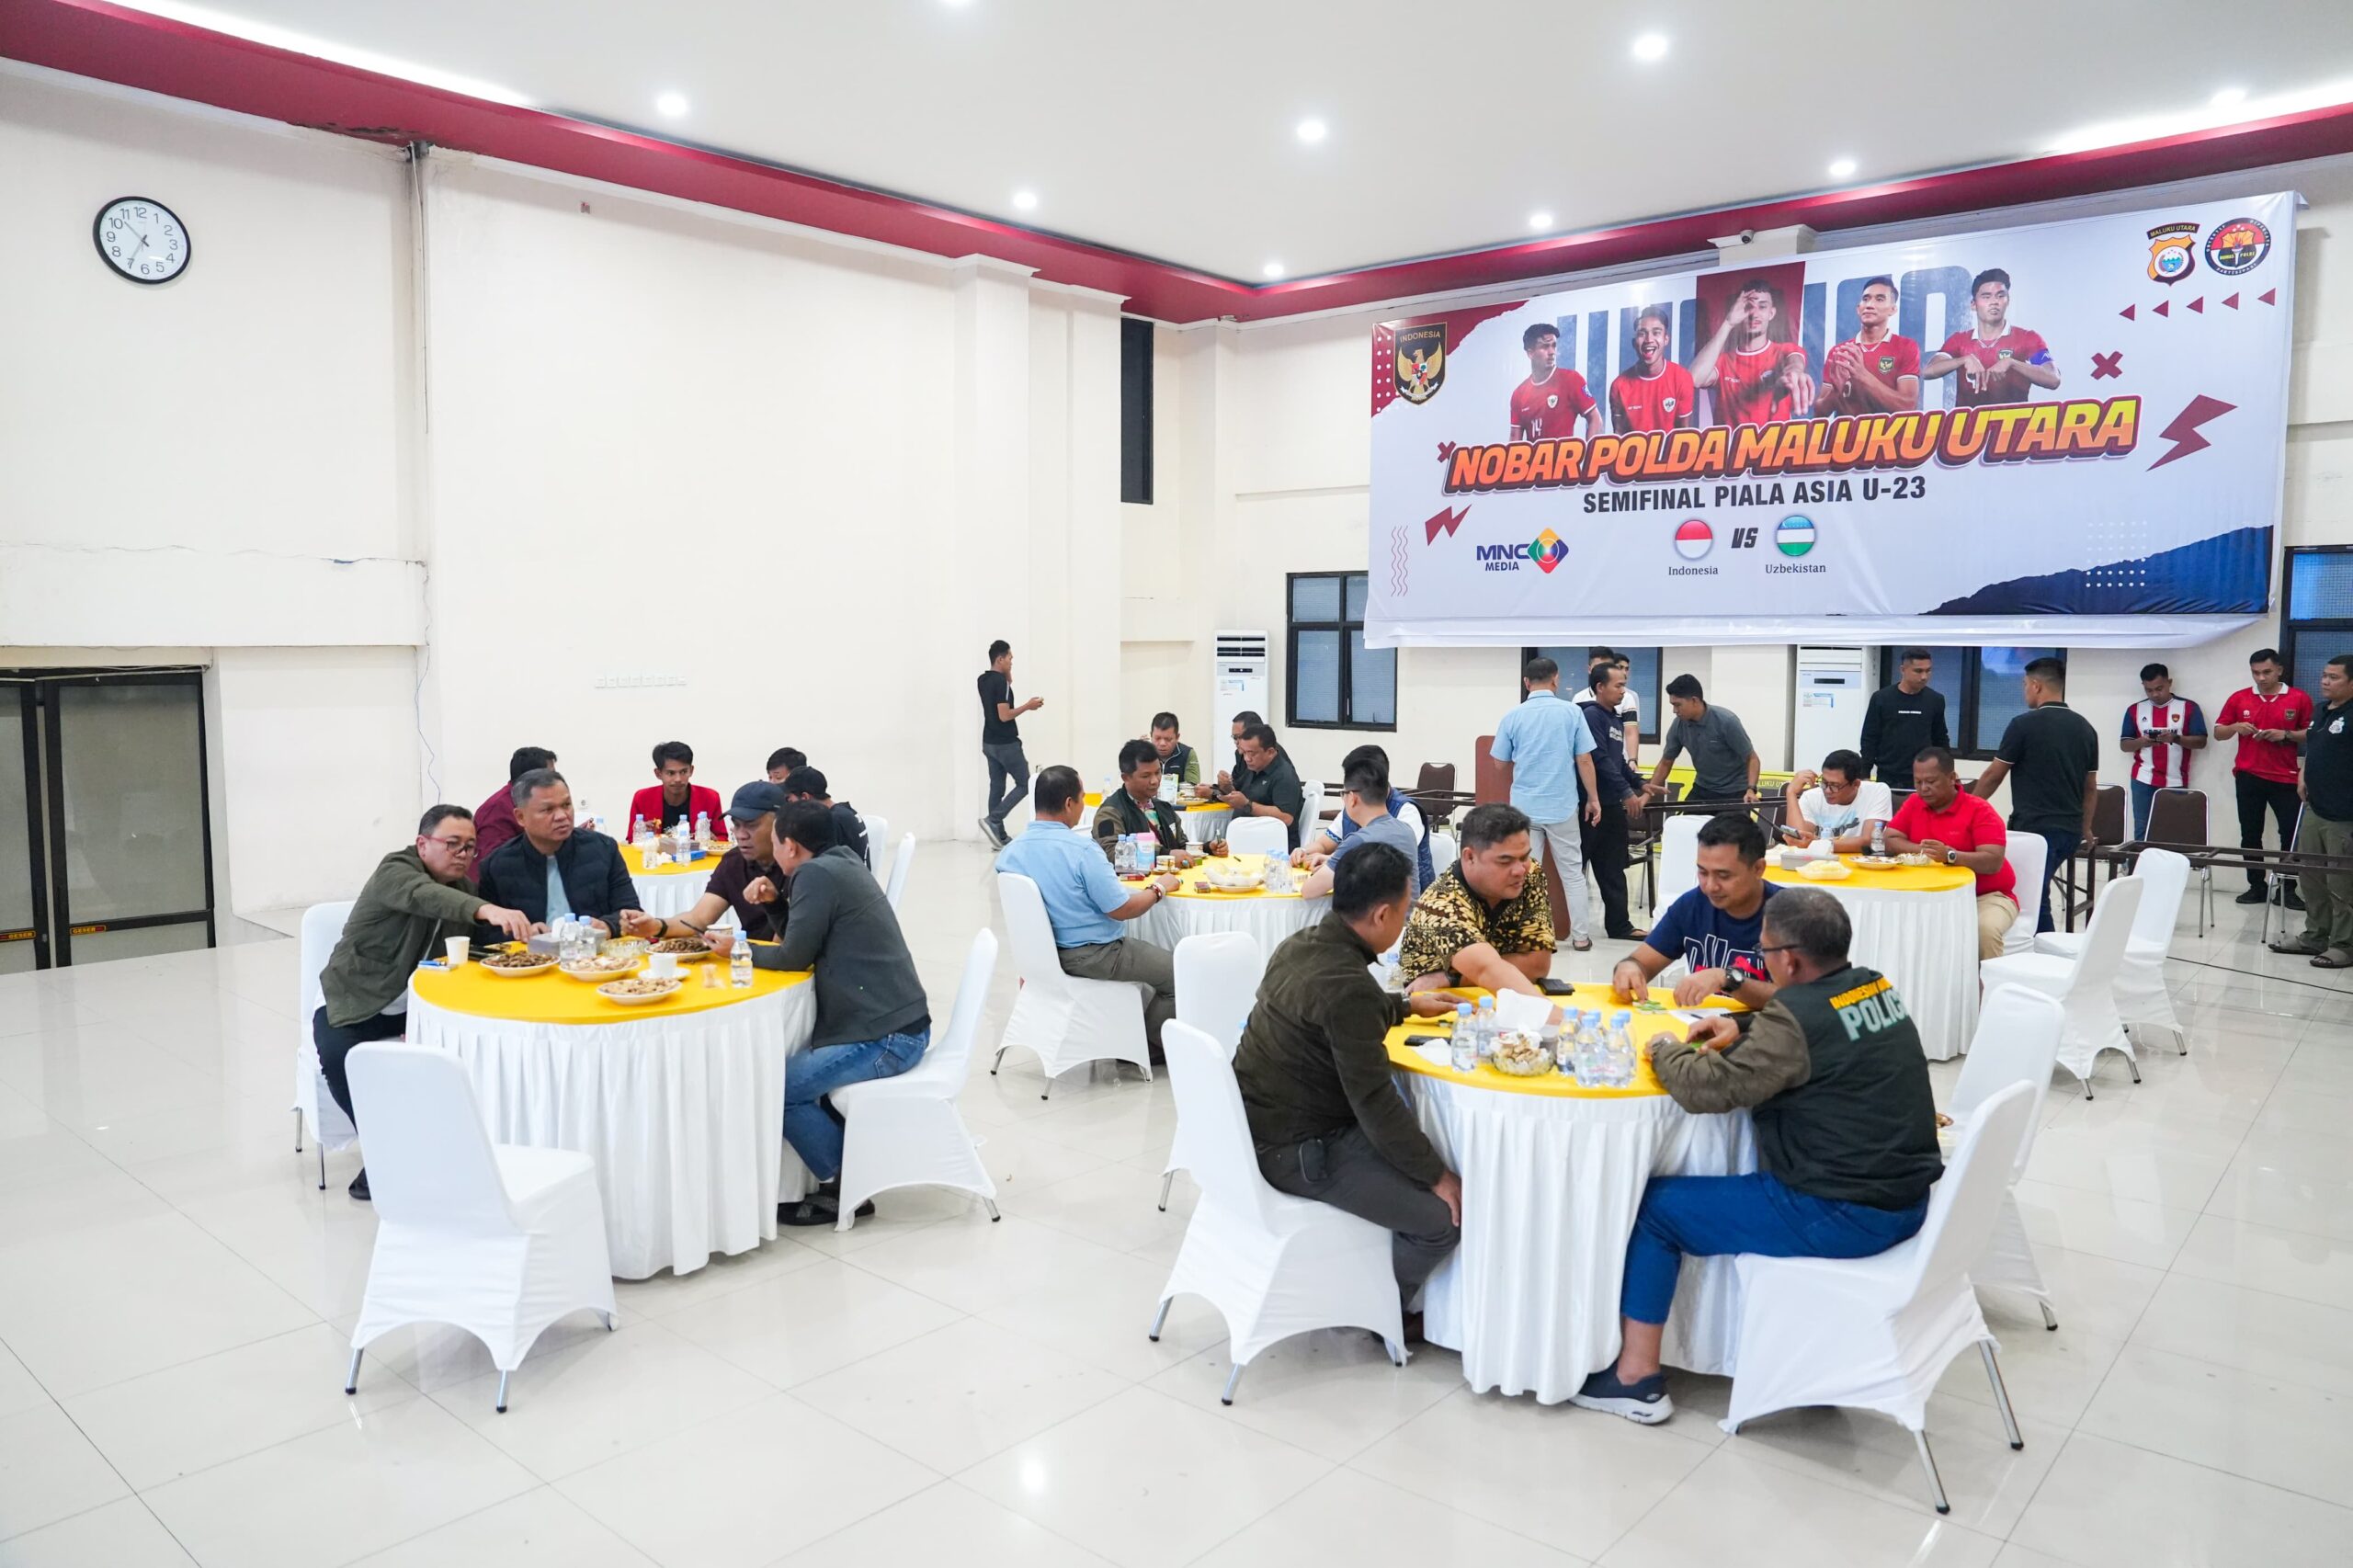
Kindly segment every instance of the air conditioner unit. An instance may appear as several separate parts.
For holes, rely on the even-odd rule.
[[[1213,695],[1210,723],[1199,738],[1212,753],[1221,746],[1235,714],[1247,710],[1269,717],[1271,665],[1268,632],[1262,631],[1219,631],[1214,633],[1212,667]]]

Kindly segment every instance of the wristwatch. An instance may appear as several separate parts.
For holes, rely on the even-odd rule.
[[[1956,865],[1958,851],[1949,846],[1944,854],[1944,863],[1949,866]]]

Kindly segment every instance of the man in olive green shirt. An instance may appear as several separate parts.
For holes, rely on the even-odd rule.
[[[335,1102],[357,1126],[345,1063],[355,1046],[404,1034],[408,980],[419,962],[439,951],[449,937],[470,936],[478,921],[520,941],[532,934],[532,924],[523,913],[483,902],[467,878],[475,857],[476,833],[472,812],[460,806],[438,803],[425,813],[413,846],[386,855],[372,873],[346,919],[343,933],[319,977],[324,1003],[313,1014],[312,1026],[322,1070]],[[366,1200],[369,1195],[364,1168],[350,1184],[350,1196]]]

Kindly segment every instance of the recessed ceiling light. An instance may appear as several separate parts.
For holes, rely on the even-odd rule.
[[[942,3],[951,8],[962,8],[970,4],[972,0],[942,0]]]
[[[1027,188],[1015,191],[1011,199],[1013,206],[1018,210],[1027,211],[1034,210],[1039,203],[1039,198],[1035,192]]]
[[[1539,233],[1546,232],[1552,229],[1554,222],[1552,214],[1547,211],[1540,211],[1530,215],[1529,222],[1531,231]]]
[[[1262,269],[1264,276],[1270,279],[1280,278],[1285,275],[1284,264],[1279,260],[1271,260],[1267,262]]]
[[[2237,107],[2245,102],[2248,95],[2245,87],[2232,86],[2216,91],[2211,101],[2213,107],[2219,108],[2229,108]]]
[[[1669,40],[1665,34],[1654,32],[1640,35],[1631,42],[1631,52],[1636,60],[1647,62],[1654,62],[1664,58],[1669,51]]]
[[[658,112],[668,118],[681,118],[688,112],[690,106],[685,95],[675,92],[665,92],[656,96],[655,106]]]
[[[1831,178],[1842,180],[1851,177],[1856,174],[1858,167],[1856,160],[1849,158],[1839,158],[1829,164],[1827,171]]]
[[[1325,122],[1320,119],[1309,118],[1299,122],[1295,131],[1299,140],[1305,143],[1313,144],[1323,142],[1328,134],[1328,128]]]

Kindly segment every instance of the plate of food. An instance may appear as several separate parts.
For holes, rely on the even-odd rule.
[[[1901,866],[1915,868],[1929,867],[1937,864],[1935,858],[1927,854],[1917,852],[1910,852],[1894,857],[1896,863]]]
[[[1204,872],[1204,881],[1211,891],[1228,893],[1238,893],[1257,891],[1265,881],[1265,871],[1247,869],[1228,866],[1213,868]]]
[[[638,955],[628,953],[600,953],[594,957],[558,965],[560,971],[570,978],[582,981],[603,982],[633,973],[642,960]]]
[[[1853,864],[1859,867],[1874,869],[1885,869],[1896,868],[1901,862],[1894,857],[1865,854],[1855,857]]]
[[[478,960],[481,968],[489,974],[507,978],[541,973],[558,967],[558,959],[552,954],[532,952],[526,949],[509,949],[484,955]]]
[[[1798,874],[1811,881],[1823,881],[1849,879],[1853,873],[1844,862],[1836,860],[1812,861],[1801,868]]]
[[[709,958],[713,950],[710,943],[704,938],[698,937],[673,937],[661,939],[651,944],[650,952],[673,955],[681,962],[691,962]]]
[[[605,938],[599,945],[599,956],[623,955],[632,959],[643,958],[652,944],[644,937],[624,936]]]
[[[1539,1037],[1527,1031],[1512,1029],[1502,1031],[1497,1038],[1496,1049],[1490,1060],[1496,1070],[1509,1075],[1532,1076],[1550,1072],[1553,1064],[1552,1057]]]
[[[663,1000],[681,990],[682,983],[674,977],[633,976],[607,982],[597,986],[597,995],[622,1006],[643,1006]]]

